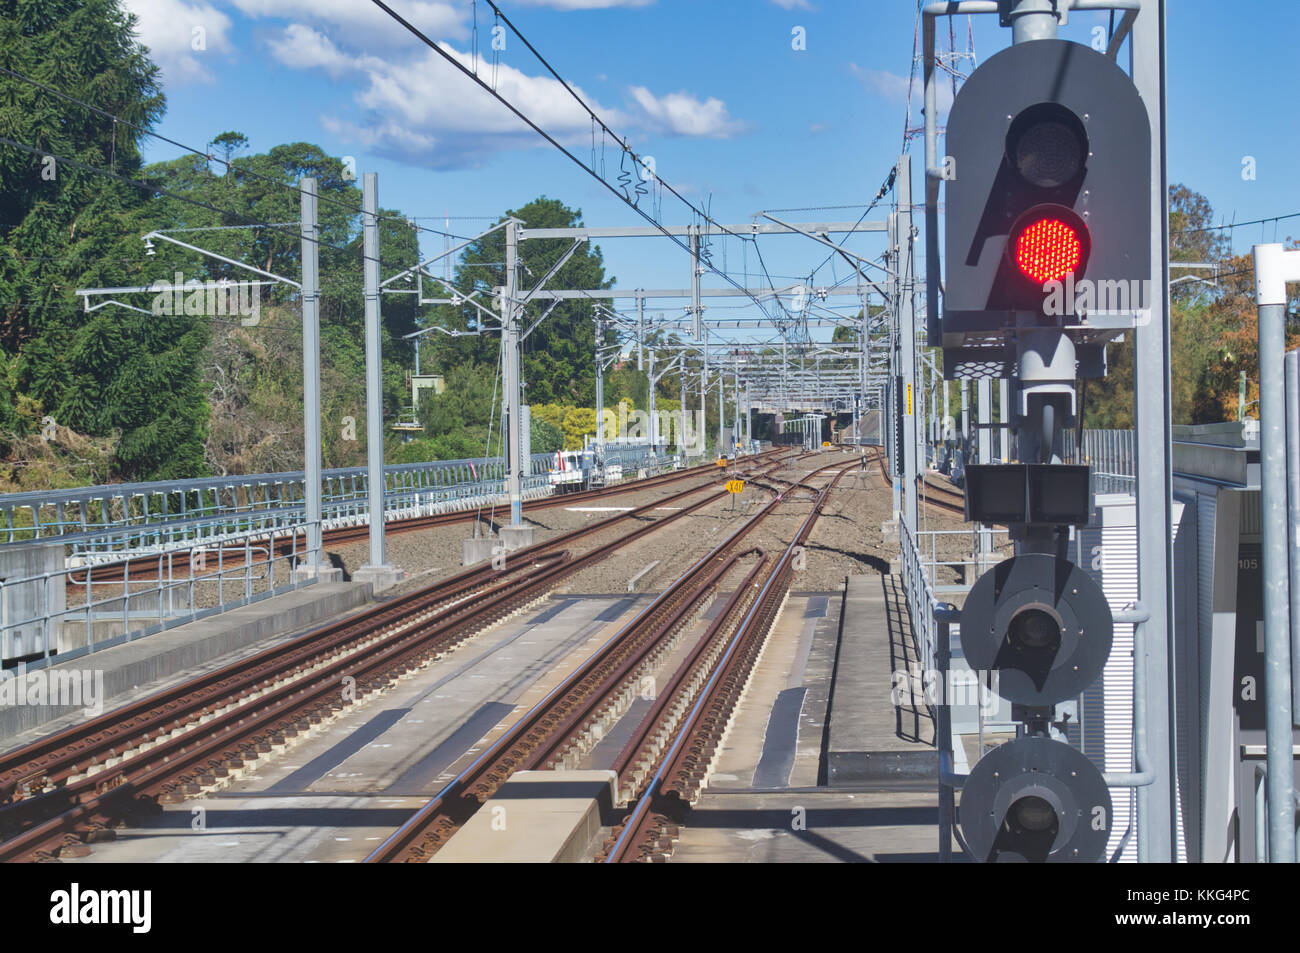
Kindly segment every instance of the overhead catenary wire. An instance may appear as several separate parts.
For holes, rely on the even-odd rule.
[[[425,34],[381,0],[371,1],[409,32],[508,109],[513,114],[581,169],[589,174],[645,220],[689,254],[690,247],[648,213],[624,195],[591,166],[587,164],[477,75],[476,69],[469,69]],[[644,167],[643,158],[635,153],[599,116],[537,50],[492,0],[485,0],[493,11],[589,116],[592,122],[619,145],[624,155],[632,159],[638,167]],[[740,235],[725,228],[688,200],[669,184],[656,176],[661,187],[667,190],[698,217],[722,234],[757,243],[753,237]],[[751,298],[767,314],[761,302],[725,272],[707,263],[702,255],[700,261],[722,279]],[[477,57],[472,62],[477,67]]]

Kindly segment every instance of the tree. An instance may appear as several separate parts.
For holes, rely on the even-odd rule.
[[[561,302],[521,345],[525,403],[536,404],[555,403],[594,404],[594,302],[582,299]],[[478,366],[496,363],[498,350],[497,331],[485,328],[482,315],[472,304],[440,306],[430,321],[450,329],[484,332],[475,336],[455,338],[439,337],[425,346],[429,367],[443,369],[462,364]],[[489,307],[496,288],[505,286],[505,229],[500,229],[467,247],[453,283],[459,293]],[[581,246],[550,281],[548,288],[598,289],[612,287],[612,279],[606,279],[601,252],[596,246]],[[566,239],[526,240],[518,244],[522,290],[527,290],[545,275],[572,243]],[[508,211],[501,221],[512,216],[525,222],[525,229],[582,226],[581,213],[556,200],[542,196],[517,210]],[[525,307],[524,328],[535,322],[552,302],[534,300]]]
[[[1200,262],[1218,266],[1217,284],[1207,284],[1213,271],[1172,268],[1170,321],[1171,395],[1174,422],[1182,425],[1236,420],[1238,383],[1242,370],[1247,373],[1249,402],[1257,392],[1257,324],[1253,293],[1253,263],[1250,255],[1232,256],[1228,237],[1213,226],[1213,210],[1206,198],[1180,184],[1169,187],[1170,261]],[[1125,428],[1133,427],[1133,334],[1124,343],[1109,348],[1110,372],[1106,379],[1088,382],[1084,416],[1086,427]],[[1292,347],[1296,337],[1293,327],[1288,332]]]
[[[531,423],[530,444],[533,453],[554,453],[564,449],[565,437],[563,431],[545,420],[533,416]]]
[[[584,444],[584,436],[595,436],[596,428],[596,415],[594,409],[589,407],[573,407],[565,414],[563,429],[565,445],[565,449],[581,449]]]
[[[151,202],[146,191],[59,159],[129,178],[140,178],[140,140],[162,113],[165,102],[157,81],[157,70],[133,36],[134,20],[113,0],[54,0],[0,6],[0,42],[9,68],[123,120],[105,123],[104,115],[11,76],[0,76],[0,122],[9,138],[40,148],[43,156],[0,146],[0,220],[13,226],[0,240],[0,352],[13,357],[4,382],[64,427],[117,441],[114,475],[140,478],[196,475],[203,467],[203,445],[208,414],[196,370],[206,339],[206,328],[184,317],[157,318],[110,308],[83,315],[72,292],[75,288],[139,283],[141,246],[127,228]],[[0,424],[24,426],[0,407]]]

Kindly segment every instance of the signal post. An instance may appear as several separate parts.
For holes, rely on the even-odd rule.
[[[1148,110],[1131,79],[1104,53],[1057,37],[1057,5],[1036,0],[1020,0],[1001,6],[1002,24],[1012,28],[1014,44],[982,64],[963,84],[949,115],[942,175],[946,185],[945,290],[941,320],[928,323],[930,342],[944,348],[944,379],[1008,380],[1016,462],[966,467],[967,520],[1007,527],[1017,553],[978,578],[960,613],[961,648],[973,671],[990,674],[998,694],[1010,703],[1017,737],[980,757],[964,781],[958,818],[968,850],[980,861],[1102,861],[1114,826],[1108,782],[1094,762],[1066,741],[1082,692],[1100,676],[1111,651],[1114,617],[1099,584],[1067,558],[1073,530],[1090,522],[1090,468],[1068,464],[1066,435],[1080,417],[1075,381],[1106,374],[1106,344],[1135,323],[1136,309],[1099,308],[1084,289],[1151,285],[1151,130]]]

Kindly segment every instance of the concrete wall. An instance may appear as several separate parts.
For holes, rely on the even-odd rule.
[[[0,658],[9,659],[45,652],[47,629],[53,628],[42,620],[7,628],[15,623],[41,616],[60,613],[66,608],[65,579],[61,576],[47,580],[39,579],[28,582],[7,582],[62,571],[65,565],[64,546],[58,543],[34,543],[30,545],[0,547],[0,626],[4,626],[0,647]]]

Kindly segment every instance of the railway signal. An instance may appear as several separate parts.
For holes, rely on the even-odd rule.
[[[994,674],[998,694],[1011,703],[1019,736],[980,758],[963,786],[959,815],[967,846],[980,861],[1097,861],[1103,859],[1112,824],[1110,795],[1099,768],[1064,740],[1069,716],[1057,707],[1072,702],[1100,676],[1111,651],[1113,619],[1105,595],[1089,575],[1065,558],[1070,529],[1090,521],[1089,468],[1065,465],[1064,433],[1077,417],[1075,380],[1105,375],[1105,343],[1140,314],[1150,271],[1150,126],[1147,111],[1130,78],[1109,58],[1085,46],[1052,37],[1020,41],[986,61],[966,81],[954,102],[947,125],[944,305],[941,324],[946,377],[1011,377],[1015,404],[1009,409],[1017,463],[966,467],[967,519],[1008,526],[1018,554],[979,577],[962,608],[960,634],[963,653],[972,670]]]
[[[1062,293],[1072,277],[1074,291],[1082,292],[1082,280],[1108,284],[1093,288],[1082,319],[1099,309],[1097,291],[1131,300],[1132,282],[1143,282],[1150,276],[1150,135],[1147,111],[1131,80],[1112,60],[1086,46],[1057,38],[1016,44],[991,57],[968,78],[956,97],[947,122],[944,347],[960,342],[967,333],[1016,327],[1015,312],[1030,311],[1048,323],[1073,324],[1074,296]]]

